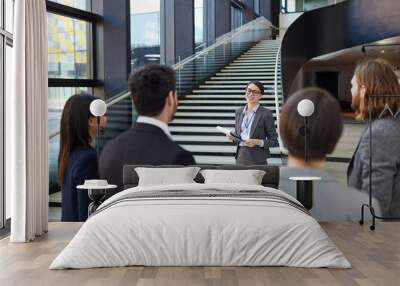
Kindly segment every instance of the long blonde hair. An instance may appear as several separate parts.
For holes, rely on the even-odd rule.
[[[386,105],[394,112],[398,111],[400,107],[400,97],[396,98],[386,97],[382,95],[400,95],[400,84],[392,66],[385,59],[378,58],[365,60],[358,63],[355,70],[355,74],[359,87],[365,87],[365,95],[361,96],[359,109],[356,113],[356,118],[359,120],[363,120],[369,117],[369,106],[371,106],[371,113],[372,119],[376,119],[383,111]],[[382,96],[381,98],[371,98],[371,96]]]

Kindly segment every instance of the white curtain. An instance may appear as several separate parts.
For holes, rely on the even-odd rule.
[[[48,167],[47,92],[48,79],[47,60],[47,20],[45,0],[15,0],[14,35],[14,45],[13,52],[14,66],[12,78],[12,93],[6,100],[6,186],[11,192],[11,233],[10,242],[28,242],[48,231]]]

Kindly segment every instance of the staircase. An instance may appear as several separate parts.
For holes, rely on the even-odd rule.
[[[197,164],[235,164],[234,156],[236,151],[236,146],[229,141],[224,134],[219,133],[214,126],[218,125],[233,129],[235,122],[235,110],[246,104],[244,91],[247,83],[251,80],[259,80],[264,84],[266,92],[261,101],[263,106],[273,111],[275,120],[274,74],[276,57],[281,41],[267,40],[258,43],[200,86],[184,99],[179,101],[179,107],[174,119],[170,124],[170,129],[173,139],[184,148],[194,154]],[[280,148],[270,148],[272,158],[268,159],[268,164],[281,164]],[[280,75],[278,75],[278,86],[281,93]]]
[[[224,134],[220,133],[214,128],[218,125],[233,129],[235,122],[235,110],[245,105],[245,86],[251,80],[260,80],[264,85],[266,91],[261,101],[262,105],[272,111],[276,120],[275,107],[274,84],[274,77],[276,56],[281,42],[273,39],[259,42],[244,53],[231,63],[224,67],[217,61],[213,64],[220,65],[222,69],[179,102],[178,110],[169,127],[174,141],[193,154],[197,164],[235,164],[236,146],[229,141]],[[131,120],[131,101],[129,97],[111,106],[107,112],[108,120],[103,138],[105,142],[129,128]],[[271,158],[267,160],[269,164],[281,164],[280,148],[271,148]],[[177,70],[177,77],[188,77],[187,70],[183,71]],[[278,89],[281,93],[280,73],[278,74]]]

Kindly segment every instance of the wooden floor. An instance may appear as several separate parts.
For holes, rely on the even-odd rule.
[[[394,222],[380,222],[375,232],[370,231],[367,225],[361,226],[353,223],[333,224],[323,224],[324,228],[332,239],[344,253],[352,264],[353,268],[349,270],[325,269],[310,269],[279,267],[134,267],[79,270],[48,270],[49,265],[55,257],[66,245],[80,227],[80,223],[50,223],[49,233],[43,237],[29,244],[10,244],[7,238],[0,241],[0,286],[35,285],[69,286],[82,285],[138,285],[142,286],[165,285],[169,286],[188,285],[254,285],[258,286],[265,285],[368,285],[400,285],[400,223]]]

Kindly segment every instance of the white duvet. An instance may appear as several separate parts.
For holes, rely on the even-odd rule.
[[[292,197],[278,190],[265,187],[233,184],[185,184],[147,187],[137,187],[126,190],[114,196],[102,204],[99,209],[104,209],[88,219],[68,245],[51,264],[50,269],[106,267],[135,265],[156,266],[280,266],[350,268],[350,264],[342,253],[330,239],[315,219],[291,205],[255,198],[196,198],[158,198],[124,201],[114,204],[116,200],[133,192],[179,190],[203,191],[212,188],[219,191],[260,190],[272,192],[298,202]]]

